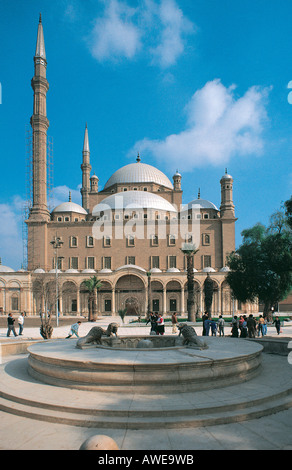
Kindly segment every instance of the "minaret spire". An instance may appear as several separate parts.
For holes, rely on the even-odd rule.
[[[47,63],[46,59],[44,38],[42,21],[40,16],[38,27],[36,49],[34,59],[34,76],[31,83],[34,93],[33,110],[33,114],[31,118],[31,124],[33,132],[33,203],[30,216],[35,219],[40,220],[48,220],[49,214],[47,206],[47,132],[49,125],[46,112],[46,96],[49,86],[46,76],[46,71]]]
[[[89,206],[90,179],[91,166],[90,163],[90,154],[88,134],[88,128],[86,122],[84,137],[83,150],[82,154],[83,156],[83,160],[81,165],[82,175],[82,187],[80,191],[82,196],[82,205],[84,209],[88,210]]]
[[[45,60],[46,60],[46,56],[44,38],[43,28],[41,14],[40,12],[38,29],[37,38],[37,42],[36,46],[35,57],[39,57]]]

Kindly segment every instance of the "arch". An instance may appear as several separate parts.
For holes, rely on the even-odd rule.
[[[144,279],[135,273],[130,273],[128,274],[124,274],[118,278],[115,284],[115,303],[117,307],[117,310],[122,309],[126,309],[128,315],[138,315],[146,313],[146,291]],[[133,313],[134,310],[137,313]]]
[[[76,282],[72,280],[66,280],[62,283],[61,290],[59,300],[59,309],[61,314],[66,315],[72,315],[77,314],[78,307],[77,302],[77,293],[78,287]]]

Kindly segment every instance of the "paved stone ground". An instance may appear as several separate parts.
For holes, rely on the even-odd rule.
[[[263,418],[238,423],[205,427],[201,428],[145,430],[113,429],[97,429],[80,427],[44,422],[0,412],[0,450],[78,450],[83,442],[89,437],[98,434],[106,434],[115,440],[121,450],[130,451],[147,451],[152,450],[158,452],[164,451],[229,450],[292,450],[292,408]],[[25,327],[23,336],[6,338],[6,328],[0,328],[0,341],[19,341],[23,339],[34,338],[41,339],[39,332],[39,327]],[[127,325],[120,326],[119,334],[149,334],[150,327]],[[98,325],[106,327],[113,318],[104,317],[95,323],[83,323],[79,329],[80,336],[85,336],[91,327]],[[68,335],[69,325],[62,325],[54,329],[53,338],[63,338]],[[292,337],[292,325],[288,324],[283,327],[283,332],[280,336]],[[274,327],[270,326],[268,330],[268,336],[278,336]],[[197,334],[201,335],[201,327],[195,327]],[[166,328],[166,333],[171,334],[171,326]],[[230,334],[230,330],[226,327],[225,334]],[[114,318],[120,323],[120,318]],[[5,362],[10,359],[5,358]],[[72,319],[72,323],[76,320]]]

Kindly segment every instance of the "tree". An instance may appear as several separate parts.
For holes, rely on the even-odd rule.
[[[284,205],[286,220],[288,225],[292,230],[292,195],[289,200],[285,201]]]
[[[193,264],[194,255],[199,251],[196,246],[191,243],[185,243],[181,249],[181,251],[185,254],[187,261],[187,286],[188,296],[187,301],[188,321],[192,322],[196,322],[195,304],[194,295],[194,263]]]
[[[56,286],[55,282],[51,279],[46,281],[44,276],[40,275],[35,280],[33,283],[33,294],[39,313],[41,321],[40,332],[41,336],[45,339],[51,339],[53,332],[53,328],[51,324],[52,316],[52,312],[56,305]]]
[[[291,290],[292,284],[292,245],[291,230],[284,230],[270,226],[267,228],[261,224],[256,224],[255,226],[242,232],[243,242],[241,246],[234,252],[229,255],[227,263],[231,271],[227,274],[226,279],[232,290],[235,297],[243,303],[249,301],[253,302],[258,301],[264,304],[264,317],[269,316],[271,308],[278,302],[286,298]]]
[[[95,321],[97,316],[96,294],[97,294],[98,289],[102,286],[102,282],[95,276],[93,276],[89,279],[84,280],[84,284],[89,294],[89,310],[88,321]]]

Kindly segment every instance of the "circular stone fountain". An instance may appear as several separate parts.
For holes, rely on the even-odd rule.
[[[29,374],[38,380],[48,384],[82,390],[110,392],[134,392],[142,394],[157,393],[171,393],[197,391],[228,386],[249,380],[257,375],[261,369],[261,358],[262,346],[257,343],[230,338],[205,337],[207,348],[203,349],[195,348],[183,345],[181,339],[176,336],[146,336],[102,337],[100,345],[86,345],[81,349],[76,347],[76,340],[58,340],[45,343],[40,343],[29,347]]]

